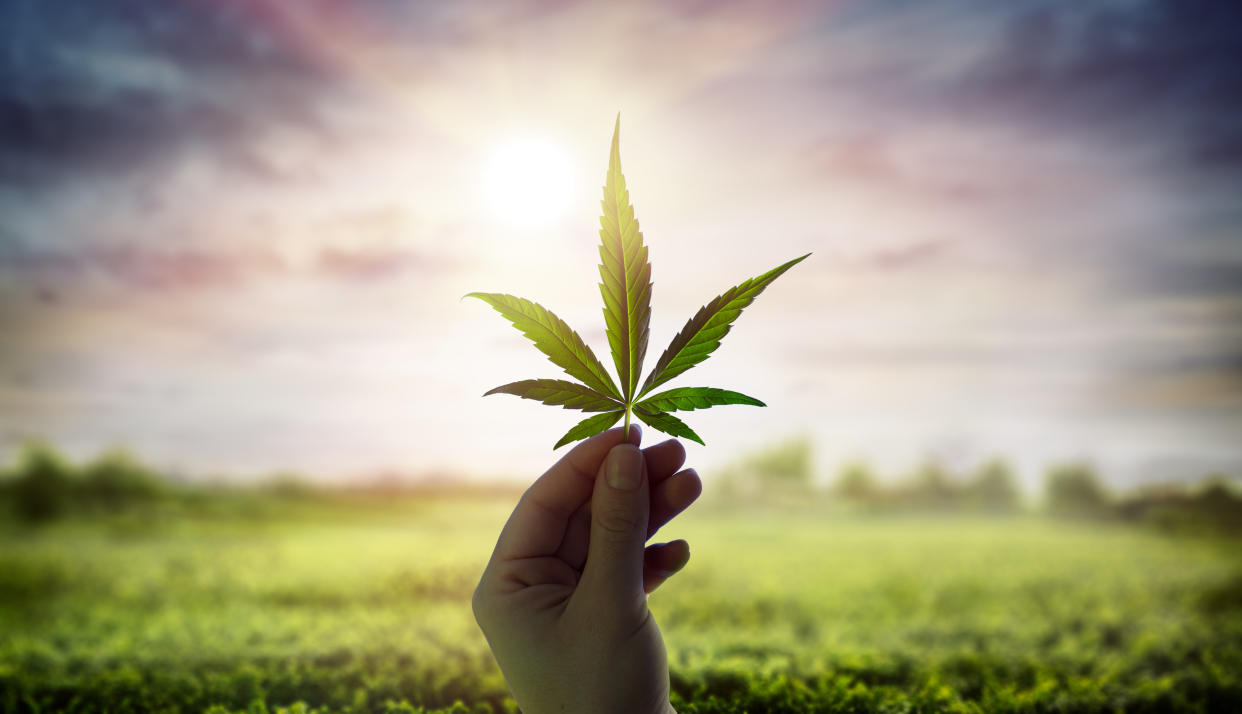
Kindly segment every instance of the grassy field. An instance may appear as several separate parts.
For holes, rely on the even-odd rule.
[[[1136,528],[1082,525],[1032,518],[867,517],[828,513],[700,509],[673,526],[667,537],[688,537],[694,554],[687,569],[651,598],[669,648],[676,705],[683,712],[841,711],[1242,711],[1242,559],[1236,542],[1174,539]],[[469,611],[469,595],[511,504],[508,499],[438,497],[381,507],[307,507],[290,516],[69,522],[0,534],[0,711],[53,711],[505,711],[514,709]]]

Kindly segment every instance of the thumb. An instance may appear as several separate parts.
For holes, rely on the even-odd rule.
[[[649,488],[645,458],[639,448],[627,443],[612,448],[603,462],[595,482],[591,505],[591,529],[588,554],[580,584],[593,597],[623,604],[643,595],[643,561],[649,514]]]

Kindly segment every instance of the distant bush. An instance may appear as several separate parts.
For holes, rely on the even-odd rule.
[[[1206,485],[1191,501],[1194,510],[1206,520],[1218,526],[1231,528],[1235,530],[1242,530],[1242,496],[1235,489],[1231,489],[1223,475],[1209,479]]]
[[[770,447],[751,456],[745,463],[745,468],[761,482],[770,486],[788,490],[809,490],[813,479],[812,448],[810,440],[804,437],[789,440]]]
[[[1222,475],[1207,478],[1198,488],[1169,485],[1148,486],[1127,495],[1120,500],[1115,509],[1119,517],[1125,520],[1146,523],[1167,531],[1242,534],[1242,496]]]
[[[1005,513],[1017,511],[1021,504],[1021,495],[1013,471],[1007,463],[997,457],[979,466],[966,486],[966,497],[970,505],[975,509],[993,513]]]
[[[808,438],[800,437],[781,442],[745,456],[737,462],[722,469],[712,490],[713,494],[723,502],[766,500],[786,500],[790,495],[801,499],[812,492],[814,475],[812,443]]]
[[[940,462],[934,459],[928,459],[921,464],[914,473],[906,490],[906,499],[910,505],[920,510],[955,510],[963,506],[962,489],[952,481],[946,470]]]
[[[279,498],[293,500],[302,500],[310,498],[317,494],[315,487],[309,482],[295,474],[284,472],[280,472],[270,476],[260,484],[260,490]]]
[[[1079,517],[1102,517],[1110,514],[1110,500],[1094,469],[1085,463],[1068,463],[1052,467],[1047,473],[1045,485],[1047,508],[1050,513],[1060,516]]]
[[[163,495],[167,488],[163,480],[125,450],[113,449],[102,454],[83,468],[81,477],[80,492],[82,503],[101,510],[115,510],[153,500]]]
[[[880,493],[881,489],[876,477],[868,464],[861,461],[855,461],[844,464],[838,475],[834,489],[838,497],[848,500],[862,502],[874,500]]]
[[[31,444],[26,447],[19,458],[11,488],[15,515],[21,520],[32,523],[48,521],[63,515],[71,504],[74,474],[72,467],[53,449],[43,444]]]
[[[76,513],[93,512],[118,512],[133,506],[151,502],[167,494],[169,487],[163,479],[128,453],[118,449],[108,451],[82,466],[76,466],[50,446],[40,443],[33,443],[26,446],[6,475],[6,491],[14,514],[20,522],[37,523],[49,521]]]

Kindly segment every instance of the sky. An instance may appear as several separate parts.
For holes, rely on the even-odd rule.
[[[468,291],[508,292],[541,302],[574,326],[602,358],[607,350],[597,284],[599,202],[613,124],[620,111],[622,163],[654,268],[650,362],[698,307],[732,285],[803,253],[813,252],[748,307],[715,356],[669,385],[726,387],[763,399],[768,408],[726,407],[684,415],[708,445],[688,449],[705,480],[744,454],[784,438],[812,438],[822,479],[844,460],[862,459],[895,476],[932,457],[959,471],[1001,454],[1033,485],[1050,462],[1087,459],[1115,486],[1195,479],[1210,471],[1242,472],[1242,12],[1234,3],[1193,0],[1084,2],[974,1],[510,3],[290,0],[0,0],[0,457],[40,438],[79,458],[121,444],[160,467],[189,476],[256,475],[289,469],[334,480],[393,473],[532,479],[556,457],[549,447],[581,416],[503,395],[481,398],[486,389],[515,379],[564,376]],[[503,158],[529,146],[528,177]]]

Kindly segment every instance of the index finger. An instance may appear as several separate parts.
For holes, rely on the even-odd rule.
[[[605,457],[611,449],[627,440],[622,426],[608,430],[577,445],[531,485],[521,498],[499,536],[493,559],[511,560],[556,554],[560,545],[570,518],[577,509],[591,498],[597,473]],[[641,429],[631,424],[628,441],[637,446],[641,439]]]

